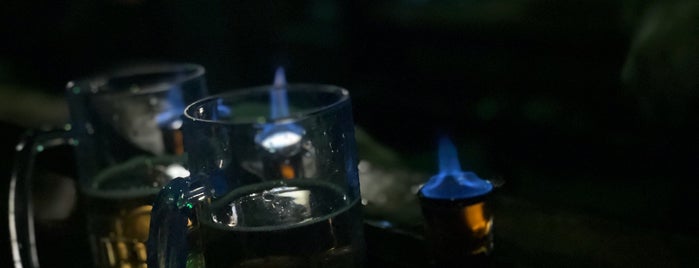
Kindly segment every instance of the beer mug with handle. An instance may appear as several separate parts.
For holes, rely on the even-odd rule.
[[[349,92],[337,86],[312,84],[286,84],[279,71],[274,85],[235,90],[197,101],[186,108],[184,116],[184,138],[190,177],[173,179],[159,194],[153,208],[148,247],[148,267],[364,267],[365,258],[356,148]]]
[[[201,65],[185,63],[167,63],[163,64],[141,64],[120,68],[84,79],[72,81],[67,84],[66,98],[70,113],[70,122],[64,129],[52,131],[35,131],[25,136],[17,147],[17,159],[11,180],[9,210],[12,255],[16,267],[38,267],[41,252],[37,252],[32,201],[32,174],[35,168],[33,164],[35,157],[41,152],[58,145],[68,144],[73,145],[78,182],[77,197],[81,210],[85,212],[88,239],[92,250],[92,256],[96,267],[146,267],[146,240],[148,235],[151,205],[158,191],[173,178],[188,174],[183,158],[182,121],[180,116],[187,104],[206,96],[205,71]],[[66,255],[65,265],[55,263],[50,266],[66,266],[72,261]]]

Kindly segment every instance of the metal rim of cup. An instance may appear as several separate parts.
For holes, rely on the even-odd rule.
[[[238,98],[252,93],[259,94],[267,93],[274,85],[267,85],[263,86],[242,88],[213,95],[196,101],[187,106],[184,111],[184,117],[189,120],[196,122],[201,122],[225,125],[248,125],[260,122],[255,118],[245,118],[249,120],[238,121],[205,119],[196,115],[197,109],[203,107],[212,102],[221,100]],[[287,117],[276,120],[279,121],[294,121],[309,117],[319,113],[330,111],[349,101],[350,97],[347,89],[338,86],[326,84],[312,84],[296,83],[287,85],[287,92],[301,91],[320,92],[335,94],[338,98],[334,101],[327,104],[298,112],[292,114]],[[265,116],[266,120],[270,118]]]

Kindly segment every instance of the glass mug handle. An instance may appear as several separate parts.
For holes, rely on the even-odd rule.
[[[20,141],[15,147],[16,155],[10,180],[8,204],[8,220],[10,235],[10,241],[13,261],[15,267],[34,268],[38,268],[39,264],[36,246],[32,197],[32,185],[35,160],[38,154],[50,148],[68,144],[72,145],[76,144],[75,140],[71,138],[68,131],[62,130],[29,130],[22,137]]]
[[[202,200],[204,195],[204,187],[199,187],[195,189],[190,189],[191,181],[191,177],[185,178],[176,178],[169,182],[158,194],[153,205],[151,213],[150,227],[147,245],[147,249],[148,253],[147,260],[148,267],[167,268],[185,268],[189,264],[195,267],[204,267],[196,263],[203,261],[197,258],[187,261],[188,252],[187,226],[193,208],[196,204],[197,200]]]

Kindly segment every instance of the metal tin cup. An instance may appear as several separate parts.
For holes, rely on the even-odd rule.
[[[494,186],[488,181],[480,178],[475,173],[461,170],[455,147],[450,140],[444,137],[440,140],[439,153],[440,172],[429,179],[418,191],[418,196],[424,219],[425,235],[430,251],[433,264],[437,267],[485,267],[489,265],[491,253],[493,249],[493,212],[488,202]]]

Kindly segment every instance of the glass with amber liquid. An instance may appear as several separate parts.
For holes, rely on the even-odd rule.
[[[89,187],[81,189],[83,194],[87,220],[87,231],[92,249],[94,261],[97,267],[146,267],[146,248],[152,204],[159,189],[176,176],[180,176],[188,173],[182,165],[183,157],[167,156],[151,158],[141,157],[135,158],[123,164],[107,169],[96,176]]]
[[[468,264],[469,267],[486,267],[490,261],[490,255],[493,249],[493,212],[487,202],[488,195],[458,200],[440,200],[428,198],[421,194],[419,196],[425,221],[425,236],[428,242],[433,259],[434,264],[439,267],[450,267]]]
[[[250,267],[357,268],[366,266],[355,137],[350,98],[347,90],[337,86],[316,84],[286,84],[282,71],[278,71],[272,85],[234,90],[196,101],[185,109],[183,133],[190,177],[173,179],[159,194],[154,205],[148,243],[148,265],[154,267],[196,267],[219,268]]]
[[[206,96],[206,87],[204,79],[204,68],[200,65],[184,63],[151,63],[125,66],[67,83],[66,99],[70,113],[70,123],[59,129],[49,132],[35,131],[18,146],[19,158],[12,180],[10,213],[11,239],[14,261],[24,267],[38,268],[41,254],[36,247],[31,198],[33,160],[37,154],[54,146],[67,144],[73,146],[77,171],[79,210],[86,212],[87,228],[84,233],[92,245],[92,258],[96,267],[145,267],[145,243],[148,233],[151,206],[157,192],[174,177],[189,175],[184,165],[181,114],[187,104]],[[52,266],[69,266],[75,256],[66,255],[62,263],[54,262]]]
[[[431,263],[436,267],[489,267],[491,260],[490,256],[493,250],[493,212],[487,200],[492,193],[493,185],[489,182],[478,177],[475,173],[462,171],[456,153],[456,149],[449,139],[443,138],[440,142],[439,149],[440,173],[434,176],[420,188],[418,195],[424,220],[426,242],[430,251]]]

